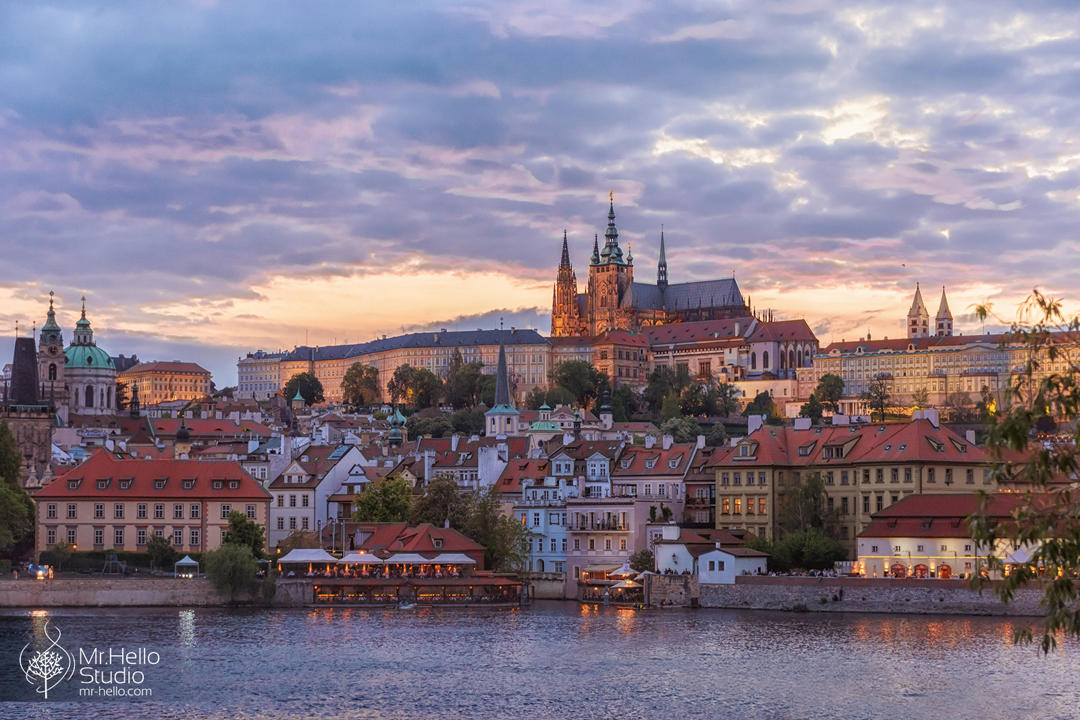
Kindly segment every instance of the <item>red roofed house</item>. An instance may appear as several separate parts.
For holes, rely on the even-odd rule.
[[[121,459],[103,450],[98,450],[83,463],[69,470],[36,493],[38,551],[46,550],[61,540],[85,550],[95,549],[144,550],[149,535],[168,538],[179,552],[202,552],[219,548],[227,526],[229,512],[239,511],[258,524],[266,527],[270,501],[270,495],[235,462],[204,462],[158,458],[148,459]]]
[[[335,495],[343,492],[354,494],[362,491],[368,481],[364,466],[365,460],[357,447],[349,445],[310,446],[290,462],[283,472],[267,486],[274,500],[270,514],[271,524],[267,533],[269,546],[274,547],[295,530],[320,531],[332,515],[337,516],[340,504]]]
[[[980,564],[985,564],[986,549],[973,542],[967,518],[979,508],[980,497],[973,493],[950,495],[930,494],[909,496],[875,514],[858,539],[858,568],[866,577],[936,577],[944,579],[967,576],[979,572]],[[990,496],[988,515],[998,521],[1007,521],[1012,510],[1024,501],[1018,494],[996,494]],[[995,554],[1007,560],[1014,552],[1024,552],[1024,562],[1030,555],[1027,550],[1010,547],[998,547]]]
[[[357,522],[349,521],[336,528],[338,536],[331,538],[332,528],[323,528],[322,537],[325,545],[349,553],[362,551],[384,557],[391,553],[417,553],[429,557],[444,553],[464,553],[477,562],[476,569],[482,569],[484,564],[484,547],[454,529],[438,527],[426,523],[413,527],[403,523]],[[344,548],[341,543],[341,537],[345,538]]]

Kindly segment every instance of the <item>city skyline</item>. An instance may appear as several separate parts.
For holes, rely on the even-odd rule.
[[[0,348],[9,355],[14,323],[41,326],[50,290],[56,290],[58,317],[68,342],[83,293],[99,344],[111,353],[197,361],[213,371],[218,387],[235,383],[235,357],[249,350],[338,343],[429,328],[546,327],[564,226],[575,268],[584,269],[594,233],[603,233],[608,191],[614,189],[620,236],[643,270],[654,268],[663,224],[672,282],[734,276],[755,307],[807,319],[822,343],[865,335],[898,337],[917,281],[932,304],[945,283],[960,332],[978,332],[970,307],[989,299],[1005,318],[1034,285],[1073,304],[1076,286],[1060,257],[1075,250],[1080,157],[1073,127],[1077,14],[1065,5],[1038,2],[1017,13],[1008,3],[879,5],[732,3],[722,11],[628,3],[579,7],[566,3],[357,9],[348,17],[317,8],[196,3],[157,8],[88,9],[42,5],[6,7],[0,33],[7,72],[0,74],[0,221],[6,242],[2,321],[10,328]]]

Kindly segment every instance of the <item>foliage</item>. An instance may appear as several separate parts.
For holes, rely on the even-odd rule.
[[[244,513],[234,509],[228,516],[228,525],[222,543],[244,545],[250,549],[254,558],[259,559],[263,557],[266,540],[264,528],[252,520],[248,519]]]
[[[844,387],[843,379],[839,376],[831,373],[828,373],[821,376],[813,393],[823,405],[825,409],[835,413],[839,412],[839,401],[843,395]]]
[[[433,417],[423,417],[417,414],[410,416],[406,422],[406,429],[410,438],[420,437],[426,435],[436,438],[447,436],[453,433],[455,429],[451,419],[441,413]]]
[[[653,552],[648,549],[642,549],[632,554],[629,559],[628,563],[631,568],[638,572],[651,571],[655,571],[655,558]]]
[[[378,375],[378,370],[373,366],[362,363],[356,361],[346,371],[341,382],[344,403],[354,408],[370,405],[378,400],[380,393]]]
[[[564,388],[556,386],[545,391],[541,388],[537,387],[530,391],[526,396],[525,403],[527,408],[533,410],[539,410],[541,406],[546,404],[549,408],[553,409],[560,405],[569,407],[573,405],[575,401],[574,397],[569,391]]]
[[[214,587],[228,602],[232,602],[237,595],[251,592],[255,588],[257,565],[256,559],[252,554],[249,546],[235,543],[225,543],[219,549],[205,554],[202,564],[208,579]]]
[[[660,413],[660,421],[664,422],[674,418],[682,418],[682,413],[679,398],[674,390],[670,390],[663,400]]]
[[[558,364],[551,372],[551,380],[555,385],[564,389],[572,395],[576,403],[581,406],[588,406],[592,400],[598,397],[605,378],[604,374],[600,372],[589,362],[582,360],[568,360]]]
[[[1080,637],[1080,609],[1077,576],[1080,571],[1080,518],[1076,488],[1065,486],[1048,493],[1057,480],[1076,477],[1080,467],[1080,373],[1075,345],[1061,342],[1063,332],[1074,338],[1080,330],[1080,318],[1065,319],[1060,301],[1041,294],[1037,289],[1020,307],[1007,339],[1026,348],[1024,364],[1012,377],[990,417],[987,446],[995,460],[994,480],[1029,486],[1030,492],[1018,496],[1019,503],[1006,523],[997,523],[990,517],[988,505],[995,496],[983,495],[981,508],[969,521],[976,547],[990,550],[986,569],[989,574],[1004,575],[1004,557],[1017,547],[1036,548],[1030,562],[1014,566],[992,589],[1005,602],[1011,601],[1018,589],[1035,584],[1042,592],[1043,618],[1040,645],[1044,654],[1056,647],[1058,634]],[[1069,429],[1053,441],[1038,431],[1059,421]],[[1029,642],[1034,638],[1029,627],[1016,632],[1017,639]],[[990,315],[990,307],[982,305],[975,310],[981,321]],[[987,581],[977,573],[975,583],[981,588]]]
[[[814,394],[811,394],[808,402],[802,405],[799,412],[800,417],[810,418],[814,424],[821,422],[824,410],[823,404],[818,400]]]
[[[637,410],[637,400],[631,388],[626,383],[618,386],[611,396],[610,405],[611,403],[613,422],[628,422]]]
[[[738,395],[738,390],[734,384],[723,382],[719,382],[711,390],[714,394],[714,414],[729,417],[736,412],[738,405],[737,399]]]
[[[172,569],[172,566],[178,558],[177,552],[172,545],[166,538],[151,534],[147,539],[146,546],[146,551],[150,559],[151,567]]]
[[[777,516],[777,524],[782,532],[796,532],[808,529],[817,529],[832,533],[838,520],[837,510],[828,510],[827,495],[822,474],[816,471],[800,473],[798,477],[793,476],[791,483],[780,493]]]
[[[912,394],[912,403],[916,409],[925,409],[929,407],[929,392],[926,386],[915,390]]]
[[[675,442],[684,443],[695,442],[697,438],[701,433],[701,429],[697,422],[689,418],[675,417],[664,422],[660,425],[660,429],[663,434],[671,435]]]
[[[782,571],[793,569],[831,569],[836,561],[845,559],[847,555],[841,544],[817,527],[788,533],[775,542],[765,545],[770,555],[769,562],[771,568]]]
[[[883,423],[886,416],[886,409],[891,401],[890,386],[892,378],[886,373],[878,373],[868,382],[867,390],[862,393],[861,397],[868,402],[871,410],[871,418],[875,412]]]
[[[23,463],[23,458],[19,451],[13,434],[6,421],[0,421],[0,480],[6,481],[12,485],[19,486],[19,478]]]
[[[1001,404],[995,394],[989,387],[984,385],[981,389],[980,394],[980,399],[976,406],[976,412],[980,422],[987,423],[995,416],[997,409]]]
[[[387,383],[387,387],[392,403],[402,400],[408,402],[407,398],[414,371],[413,367],[407,363],[405,363],[396,368],[391,378]]]
[[[459,350],[456,349],[448,367],[445,385],[445,394],[447,402],[456,409],[476,407],[479,402],[480,380],[482,374],[483,363],[475,361],[468,363],[464,362]]]
[[[657,522],[655,521],[667,522],[672,518],[673,513],[672,509],[661,502],[658,507],[656,506],[650,506],[649,513],[650,522]]]
[[[451,528],[460,529],[465,527],[471,510],[469,500],[462,495],[454,479],[436,477],[428,484],[423,494],[415,499],[409,513],[409,522],[412,526],[427,522],[439,528],[449,519]]]
[[[16,483],[0,480],[0,552],[6,551],[20,544],[34,532],[34,510],[32,501],[25,491]]]
[[[483,432],[485,427],[485,418],[483,412],[479,410],[467,408],[463,408],[454,412],[450,417],[450,421],[453,431],[470,435],[479,434]]]
[[[354,499],[354,508],[353,519],[362,522],[406,522],[413,499],[412,488],[404,478],[397,476],[389,476],[369,486]]]
[[[723,423],[717,422],[706,431],[706,445],[710,447],[719,447],[724,446],[727,442],[728,437],[726,428]]]
[[[321,542],[313,531],[294,530],[276,545],[280,555],[284,555],[298,548],[317,548],[321,547]]]
[[[663,405],[667,397],[672,392],[678,397],[690,383],[689,370],[683,365],[678,365],[675,371],[666,366],[659,366],[650,374],[648,383],[643,393],[643,399],[654,417],[661,413]]]
[[[470,497],[470,509],[468,519],[463,530],[464,534],[485,548],[485,567],[492,570],[506,572],[514,572],[523,569],[526,561],[529,536],[527,528],[502,512],[498,498],[491,488]]]
[[[293,400],[298,390],[307,407],[325,401],[323,386],[316,376],[309,372],[293,375],[284,386],[282,394],[286,400]]]
[[[478,384],[478,393],[480,404],[489,408],[493,407],[495,403],[497,376],[493,374],[485,374],[480,377]],[[514,392],[514,382],[511,378],[511,392]]]
[[[123,410],[127,409],[129,400],[127,391],[128,383],[117,381],[115,384],[115,405],[117,410]]]
[[[55,560],[57,570],[62,570],[63,564],[69,560],[73,553],[73,549],[65,540],[60,540],[52,546],[52,556]]]
[[[771,394],[766,391],[761,391],[755,396],[754,400],[749,403],[743,412],[743,416],[758,415],[764,415],[767,422],[774,423],[781,420],[780,412],[773,399]]]

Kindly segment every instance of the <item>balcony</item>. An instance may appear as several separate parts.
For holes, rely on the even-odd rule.
[[[572,523],[568,525],[568,530],[572,532],[583,531],[603,531],[630,532],[628,525],[615,521],[600,521],[596,522]]]
[[[715,498],[705,497],[690,497],[685,500],[687,506],[694,506],[698,507],[707,506],[711,506],[715,504]]]

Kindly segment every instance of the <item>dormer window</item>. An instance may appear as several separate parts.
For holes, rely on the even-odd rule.
[[[217,490],[221,490],[223,487],[223,481],[219,479],[212,481],[212,489]]]
[[[229,481],[229,488],[232,489],[237,489],[239,486],[239,481],[234,479]]]
[[[68,489],[73,491],[78,489],[81,483],[81,479],[69,479],[67,485]]]
[[[192,490],[195,483],[195,479],[189,479],[191,478],[182,480],[182,486],[184,490]]]
[[[433,541],[433,548],[438,550],[444,548],[444,540],[441,538],[433,538],[432,543]]]
[[[130,488],[133,482],[133,478],[123,478],[119,480],[119,490],[126,490]]]
[[[154,480],[154,486],[155,490],[163,490],[166,486],[167,482],[167,478],[160,478]]]
[[[110,478],[105,478],[101,479],[97,479],[96,486],[98,490],[107,490],[110,484],[111,480]]]
[[[884,452],[890,452],[892,448],[891,444],[888,443],[884,445]]]

